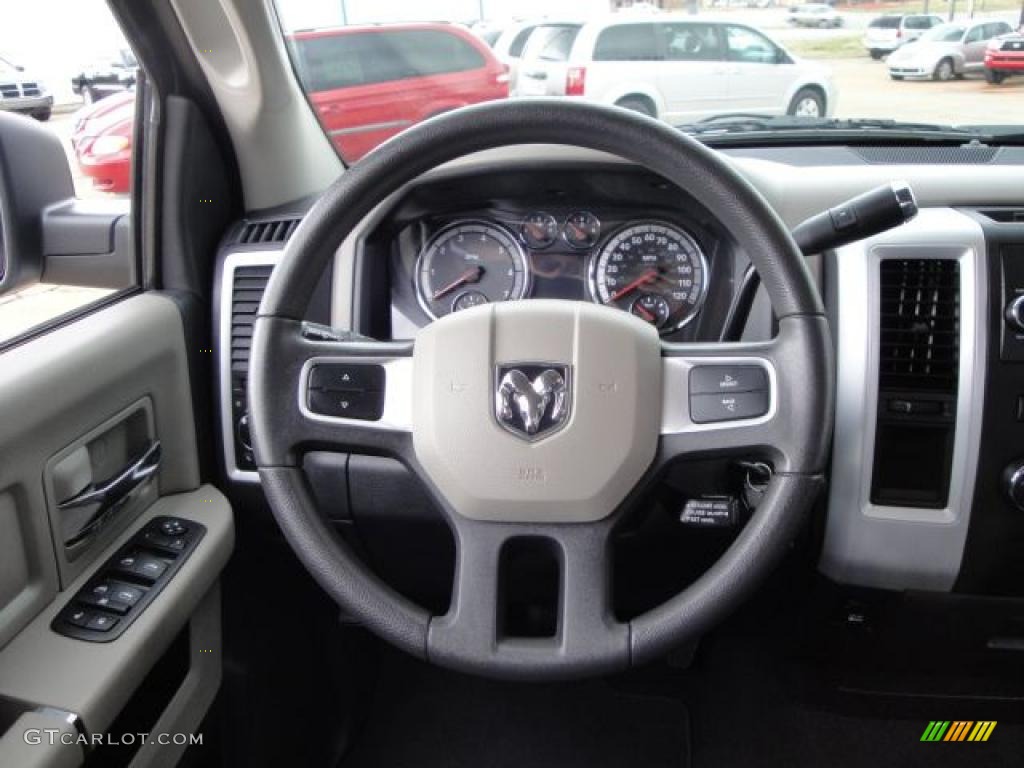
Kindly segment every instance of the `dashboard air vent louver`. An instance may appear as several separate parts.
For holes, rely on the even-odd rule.
[[[960,282],[958,261],[945,259],[926,259],[900,260],[882,260],[880,279],[881,297],[880,389],[885,390],[901,390],[955,393],[957,388],[960,316]]]
[[[245,266],[235,269],[232,294],[231,321],[231,369],[233,374],[247,374],[254,321],[273,267],[269,265],[263,266]]]
[[[289,219],[278,219],[258,221],[248,221],[243,225],[237,241],[240,244],[253,245],[284,244],[294,232],[300,221],[297,217]]]

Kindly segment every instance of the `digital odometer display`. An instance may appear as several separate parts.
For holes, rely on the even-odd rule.
[[[682,327],[696,316],[703,302],[707,287],[707,264],[704,254],[694,239],[684,231],[670,224],[652,221],[633,224],[618,232],[601,248],[592,261],[590,272],[591,297],[597,302],[628,311],[655,326],[662,333],[669,333]]]
[[[464,221],[446,227],[431,238],[419,256],[415,277],[418,297],[424,310],[434,318],[486,303],[521,299],[526,295],[529,285],[529,273],[525,254],[514,236],[502,227],[488,222]]]

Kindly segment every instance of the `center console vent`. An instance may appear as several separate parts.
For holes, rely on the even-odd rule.
[[[273,268],[270,264],[257,266],[241,266],[234,270],[231,307],[231,373],[244,376],[247,372],[254,321]]]
[[[879,356],[878,399],[871,501],[880,506],[943,508],[948,501],[950,472],[954,442],[959,374],[960,310],[961,283],[958,260],[934,259],[888,259],[880,261],[879,288]]]
[[[883,260],[880,266],[881,311],[880,322],[880,389],[905,389],[956,393],[959,368],[959,265],[955,260],[920,259],[916,260]]]
[[[274,219],[259,221],[246,221],[241,228],[236,243],[246,245],[271,245],[284,244],[291,237],[301,220],[297,218],[287,218],[285,219]]]

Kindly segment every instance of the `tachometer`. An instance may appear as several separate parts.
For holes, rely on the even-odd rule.
[[[529,273],[525,255],[516,238],[501,226],[484,221],[461,221],[446,227],[433,236],[418,257],[415,278],[417,293],[422,309],[435,319],[455,311],[490,302],[522,299],[526,295],[529,285]]]
[[[699,311],[707,289],[708,272],[706,258],[695,240],[681,229],[666,223],[652,221],[633,224],[620,231],[606,243],[591,263],[590,276],[591,295],[596,302],[618,307],[632,313],[666,333],[679,329],[691,320]]]

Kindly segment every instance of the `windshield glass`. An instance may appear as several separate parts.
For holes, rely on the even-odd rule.
[[[922,41],[945,42],[956,42],[961,39],[965,31],[965,27],[953,24],[947,24],[932,28],[921,36]]]
[[[870,120],[874,131],[886,131],[884,121],[937,127],[1010,126],[1024,132],[1024,64],[1014,52],[997,56],[990,40],[1022,25],[1022,0],[1003,0],[941,5],[922,0],[881,3],[846,2],[813,4],[770,0],[392,0],[274,0],[294,69],[324,130],[345,162],[352,164],[391,137],[424,120],[453,109],[494,100],[532,98],[580,100],[634,110],[689,131],[710,121],[725,126],[728,117],[742,117],[751,135],[781,134],[803,119],[802,130],[837,130],[835,121]],[[961,42],[964,54],[948,59],[910,56],[916,42]]]

